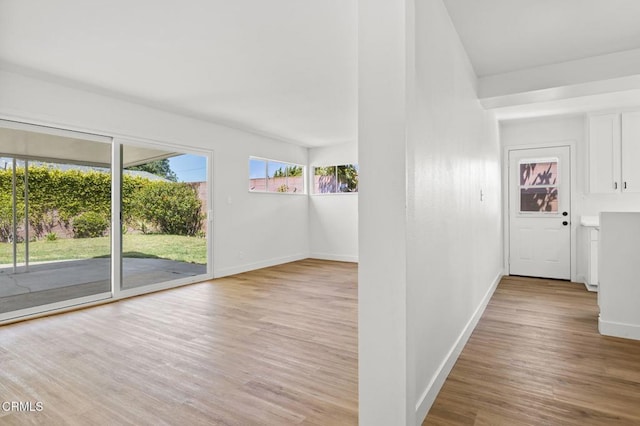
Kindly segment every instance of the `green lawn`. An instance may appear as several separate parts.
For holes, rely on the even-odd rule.
[[[123,239],[123,245],[124,257],[147,258],[159,258],[199,264],[206,264],[206,238],[201,238],[171,235],[162,235],[124,234]],[[29,244],[29,257],[31,262],[93,258],[98,257],[107,257],[110,253],[110,237],[101,237],[99,238],[71,239],[60,239],[53,241],[40,240]],[[12,243],[0,243],[0,264],[12,264]],[[24,261],[25,244],[21,242],[18,246],[18,261]]]

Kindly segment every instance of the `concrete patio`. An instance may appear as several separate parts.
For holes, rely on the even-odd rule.
[[[12,267],[4,265],[0,269],[0,313],[8,312],[106,292],[111,291],[110,274],[110,258],[96,258],[78,260],[47,262],[30,265],[28,272],[24,272],[24,267],[17,267],[17,273],[13,273]],[[194,276],[206,273],[206,265],[194,264],[164,259],[132,258],[123,258],[123,289],[127,289]]]

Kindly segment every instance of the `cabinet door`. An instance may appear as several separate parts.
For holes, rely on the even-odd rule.
[[[622,146],[621,150],[622,166],[622,188],[623,192],[640,192],[640,112],[622,113]]]
[[[589,180],[591,193],[614,193],[619,191],[620,185],[620,114],[603,114],[605,115],[589,116]]]

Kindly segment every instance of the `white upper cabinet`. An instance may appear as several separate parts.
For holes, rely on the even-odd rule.
[[[640,111],[632,112],[622,113],[621,117],[622,121],[621,141],[622,187],[622,192],[640,192]]]
[[[602,114],[589,116],[589,185],[591,193],[605,193],[640,192],[640,111],[633,112]]]
[[[615,113],[613,114],[594,115],[589,117],[589,180],[591,193],[614,193],[620,190],[621,163],[620,114]]]

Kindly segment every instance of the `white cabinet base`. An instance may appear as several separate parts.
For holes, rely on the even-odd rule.
[[[581,217],[581,223],[584,234],[583,232],[584,249],[586,254],[586,268],[584,282],[586,289],[594,292],[598,291],[599,283],[598,261],[599,219],[596,215],[596,217]]]

